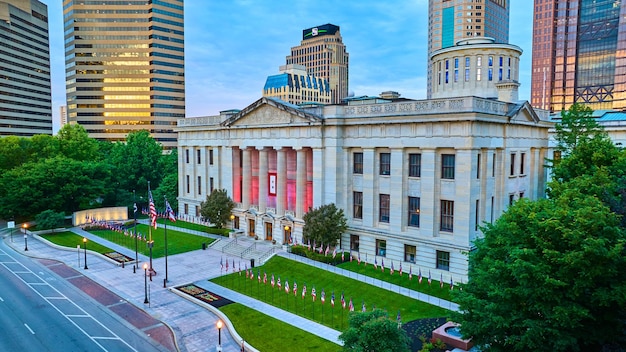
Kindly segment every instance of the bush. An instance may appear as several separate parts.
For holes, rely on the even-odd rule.
[[[309,259],[333,265],[336,265],[342,263],[341,257],[341,253],[337,253],[336,257],[334,258],[330,255],[326,256],[315,251],[309,250],[307,246],[301,245],[291,246],[291,253],[308,258]],[[346,255],[346,259],[349,260],[349,259]]]

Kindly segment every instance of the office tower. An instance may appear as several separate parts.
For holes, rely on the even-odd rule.
[[[331,100],[331,91],[327,80],[307,74],[305,65],[292,64],[280,66],[280,74],[269,76],[266,81],[263,91],[263,96],[277,98],[289,103],[298,105],[305,103],[313,103],[330,104]]]
[[[348,81],[349,55],[347,52],[340,33],[340,27],[332,24],[327,24],[310,28],[303,30],[301,45],[291,48],[291,55],[286,57],[286,65],[297,64],[306,66],[308,74],[329,81],[332,97],[331,104],[340,104],[348,95]]]
[[[176,146],[177,135],[173,130],[177,120],[185,117],[184,30],[183,0],[121,1],[85,1],[63,0],[64,14],[66,69],[67,111],[70,122],[83,125],[91,137],[102,140],[123,141],[129,132],[147,129],[156,141],[162,144],[165,150]]]
[[[626,7],[617,0],[546,0],[534,1],[534,16],[531,97],[531,103],[534,107],[557,112],[568,108],[575,103],[585,104],[595,110],[618,109],[626,109]]]
[[[52,134],[52,113],[49,38],[48,31],[48,11],[46,5],[36,0],[0,0],[0,137],[9,135],[20,136],[32,136],[36,134]]]
[[[430,61],[432,53],[440,49],[454,46],[459,40],[475,37],[490,37],[495,39],[495,43],[508,43],[509,33],[509,13],[510,9],[508,0],[486,0],[482,1],[472,0],[429,0],[428,49],[428,76],[427,97],[431,98],[432,89],[433,69]]]

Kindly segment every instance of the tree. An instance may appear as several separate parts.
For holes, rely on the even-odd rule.
[[[624,229],[619,226],[619,217],[595,196],[581,193],[574,186],[562,191],[558,198],[544,199],[534,202],[524,199],[519,200],[493,224],[487,224],[483,231],[485,237],[475,242],[475,249],[469,255],[469,282],[462,286],[462,291],[455,291],[460,310],[451,317],[461,325],[462,334],[487,351],[599,351],[605,343],[625,346],[624,325],[626,301],[626,261]]]
[[[160,160],[162,156],[162,147],[150,135],[148,131],[143,130],[129,133],[125,143],[116,143],[111,153],[111,163],[115,168],[115,183],[118,190],[124,190],[128,194],[132,194],[133,190],[139,193],[143,194],[147,197],[148,182],[150,182],[151,189],[156,189],[159,185],[163,176],[161,169],[159,167]]]
[[[351,313],[348,319],[349,327],[338,338],[344,342],[343,351],[367,352],[372,351],[383,352],[387,351],[392,352],[397,352],[410,351],[410,340],[404,330],[398,327],[397,321],[389,319],[386,312],[380,309],[375,309],[372,311]]]
[[[59,150],[61,154],[68,158],[81,161],[93,161],[102,159],[100,158],[98,142],[94,139],[90,138],[84,127],[78,124],[66,124],[61,128],[56,136],[59,142]]]
[[[319,243],[325,243],[331,245],[336,245],[341,236],[347,229],[347,222],[342,209],[338,209],[333,202],[313,209],[306,213],[303,217],[305,224],[303,230],[303,241],[309,241]]]
[[[558,149],[564,151],[574,151],[580,142],[588,139],[592,139],[599,136],[606,135],[605,131],[592,116],[593,110],[586,106],[578,103],[572,105],[567,111],[563,110],[561,113],[561,121],[555,125],[557,146]]]
[[[216,189],[208,195],[206,201],[201,203],[200,212],[201,216],[220,229],[230,220],[230,216],[235,205],[231,198],[227,194],[226,189]]]
[[[63,212],[56,212],[52,210],[45,210],[37,215],[35,218],[36,223],[39,230],[55,229],[63,226],[65,218]]]

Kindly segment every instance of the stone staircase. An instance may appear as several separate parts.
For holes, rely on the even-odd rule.
[[[212,249],[222,252],[225,256],[243,259],[247,261],[253,259],[256,265],[261,265],[275,253],[283,249],[278,245],[273,245],[270,241],[256,240],[252,237],[242,236],[226,239],[221,239],[212,245],[211,248]]]

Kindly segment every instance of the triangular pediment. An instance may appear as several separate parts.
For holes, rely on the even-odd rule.
[[[314,114],[304,111],[294,105],[282,102],[281,101],[263,97],[223,122],[223,126],[231,127],[236,126],[240,127],[251,126],[260,126],[273,127],[289,125],[307,125],[322,124],[322,119]]]
[[[529,122],[536,123],[540,122],[540,118],[530,105],[528,102],[523,102],[525,103],[520,104],[513,109],[510,110],[509,114],[509,121],[522,122]]]

